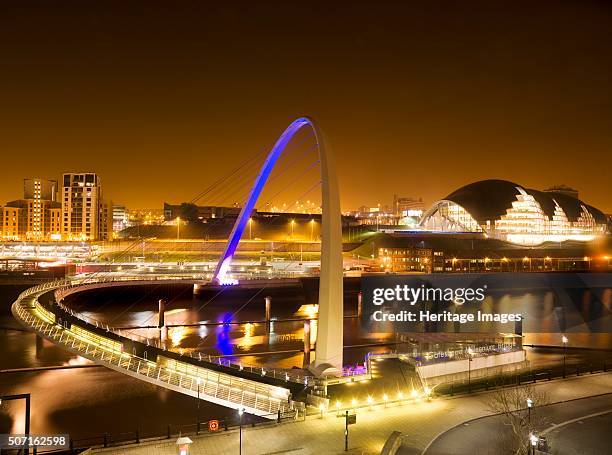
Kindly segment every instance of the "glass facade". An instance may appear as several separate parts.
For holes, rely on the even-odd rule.
[[[439,201],[424,217],[421,225],[425,230],[451,232],[481,232],[490,237],[522,245],[535,245],[547,242],[561,242],[569,240],[580,241],[589,241],[606,232],[607,228],[605,222],[598,222],[587,206],[579,201],[574,202],[579,208],[579,213],[571,219],[553,194],[548,196],[553,205],[547,214],[541,204],[535,196],[520,186],[516,186],[516,195],[509,208],[501,215],[497,219],[477,221],[475,217],[460,205],[450,200]]]

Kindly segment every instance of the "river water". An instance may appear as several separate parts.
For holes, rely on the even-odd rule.
[[[32,397],[32,433],[69,433],[75,439],[99,435],[105,432],[114,434],[139,430],[142,436],[165,434],[168,425],[186,425],[196,423],[197,409],[195,399],[148,384],[102,367],[26,372],[0,372],[0,394],[30,393]],[[192,297],[190,287],[178,284],[169,286],[152,286],[88,291],[68,299],[68,304],[92,317],[116,326],[132,326],[153,325],[157,324],[157,303],[160,298],[166,299],[166,324],[216,323],[231,321],[261,321],[265,314],[264,296],[272,299],[271,319],[299,319],[315,315],[316,289],[308,286],[299,291],[294,288],[235,290],[228,292],[209,290],[197,298]],[[161,333],[156,329],[138,329],[136,333],[150,337],[162,336],[169,348],[176,351],[206,353],[229,356],[242,363],[281,368],[302,367],[303,321],[273,322],[269,325],[259,322],[237,325],[226,324],[192,327],[175,327]],[[0,286],[0,342],[2,346],[0,370],[41,366],[86,364],[90,362],[62,350],[49,342],[37,343],[34,334],[22,331],[10,314],[10,304],[22,288],[14,286]],[[345,287],[345,363],[360,363],[368,351],[383,351],[399,348],[393,343],[400,340],[395,334],[370,334],[362,331],[356,313],[358,284],[349,281]],[[0,408],[0,433],[23,431],[24,408],[21,402],[4,402]],[[582,333],[571,335],[571,345],[612,349],[612,337],[609,333],[601,334]],[[524,290],[498,297],[508,304],[508,299],[539,305],[551,299],[545,290]],[[199,410],[202,422],[212,419],[236,419],[235,411],[202,401]],[[534,365],[559,360],[559,351],[530,350],[527,355]],[[524,343],[560,345],[560,334],[525,334]],[[588,358],[598,362],[611,359],[610,352],[594,351],[570,353],[570,362]],[[583,295],[577,294],[577,305],[588,304]],[[316,322],[311,327],[313,341],[316,336]],[[277,351],[275,355],[260,355],[266,351]]]

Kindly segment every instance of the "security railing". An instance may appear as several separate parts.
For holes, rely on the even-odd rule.
[[[42,307],[38,301],[37,295],[53,288],[45,284],[37,286],[37,291],[24,292],[14,304],[13,309],[15,316],[44,337],[53,341],[82,356],[125,371],[150,382],[169,386],[174,389],[192,396],[200,395],[203,400],[208,398],[234,408],[243,407],[249,412],[262,416],[292,413],[292,403],[289,399],[289,390],[211,370],[198,366],[189,365],[189,371],[179,371],[182,362],[173,360],[174,368],[161,365],[163,356],[156,362],[141,358],[123,351],[120,343],[77,326],[73,329],[64,327],[56,323],[54,314]]]
[[[111,326],[106,323],[73,310],[62,303],[63,299],[71,293],[79,292],[79,288],[89,285],[98,285],[107,283],[145,281],[149,282],[169,281],[180,281],[186,279],[182,276],[162,275],[155,276],[95,277],[72,279],[65,279],[44,283],[25,290],[20,294],[18,299],[24,299],[31,295],[53,290],[57,305],[70,315],[94,326],[149,346],[168,351],[165,345],[160,339],[145,337],[131,330],[121,329]],[[291,371],[278,370],[232,362],[232,360],[207,354],[188,352],[180,352],[181,355],[190,357],[199,361],[217,365],[240,372],[244,371],[264,377],[268,377],[283,381],[309,386],[314,385],[314,377],[307,375],[301,375]]]

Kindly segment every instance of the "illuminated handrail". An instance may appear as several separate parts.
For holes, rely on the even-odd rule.
[[[16,315],[26,324],[44,336],[87,358],[104,362],[166,384],[193,392],[200,388],[199,392],[204,398],[207,396],[252,409],[258,414],[276,414],[280,410],[281,414],[291,409],[291,404],[286,397],[271,397],[270,390],[282,390],[273,386],[269,386],[200,367],[195,367],[198,374],[194,376],[163,367],[154,362],[136,356],[97,341],[101,336],[80,328],[78,333],[56,324],[46,316],[38,317],[37,309],[22,305],[22,300],[17,300],[14,305]],[[198,387],[197,381],[198,377],[202,380]]]
[[[54,290],[55,302],[61,309],[74,317],[97,327],[118,335],[167,352],[176,352],[168,350],[164,344],[158,338],[148,338],[128,330],[116,328],[98,320],[73,310],[61,302],[71,291],[83,286],[119,282],[150,281],[184,280],[184,277],[173,277],[169,275],[156,275],[144,277],[137,276],[81,278],[75,279],[63,279],[44,283],[25,290],[19,295],[18,300],[22,300],[29,296],[47,291]],[[229,359],[200,353],[196,355],[190,352],[186,355],[197,360],[216,364],[239,371],[245,371],[255,374],[289,382],[297,383],[309,386],[314,384],[314,377],[306,375],[301,375],[286,371],[270,369],[238,363],[232,363]],[[185,356],[180,351],[178,355]]]

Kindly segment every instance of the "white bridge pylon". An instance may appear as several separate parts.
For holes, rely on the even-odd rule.
[[[234,225],[224,252],[216,266],[213,281],[219,284],[232,284],[227,275],[234,254],[259,197],[277,161],[295,134],[303,127],[310,127],[314,134],[320,159],[322,199],[321,250],[321,262],[319,288],[319,310],[315,361],[312,368],[319,373],[331,368],[341,374],[343,358],[343,278],[342,247],[342,228],[338,186],[333,156],[327,146],[323,133],[311,118],[302,117],[293,121],[280,136],[269,153],[255,181],[252,189]]]

